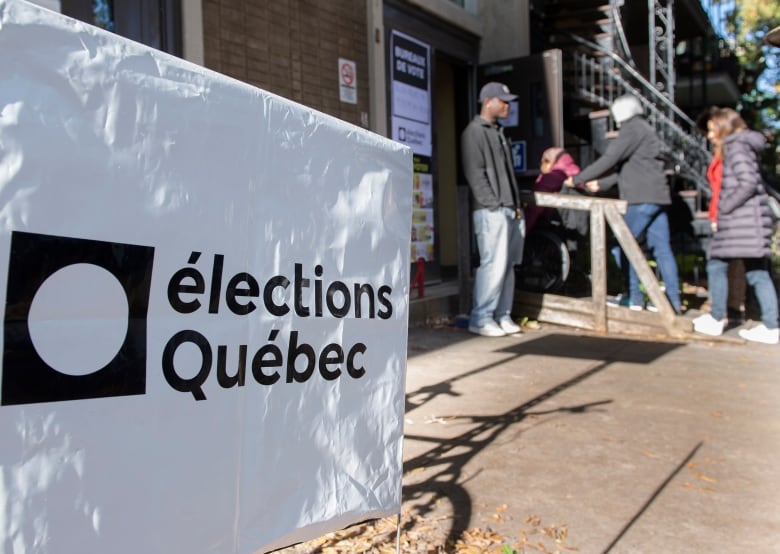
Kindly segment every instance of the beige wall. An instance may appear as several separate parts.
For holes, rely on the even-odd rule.
[[[480,52],[480,63],[484,63],[526,56],[530,54],[529,28],[529,0],[493,0],[479,3],[479,17],[482,27],[482,40]]]
[[[183,59],[200,65],[204,65],[203,27],[202,0],[183,0],[181,5],[182,15]]]
[[[479,18],[473,9],[465,9],[458,6],[449,0],[407,0],[408,3],[432,14],[436,17],[455,26],[462,28],[476,35],[482,35],[482,27]],[[483,0],[480,4],[485,4]]]
[[[414,5],[434,15],[441,20],[466,30],[480,37],[481,41],[480,63],[530,55],[529,30],[529,0],[494,0],[466,1],[466,10],[459,7],[449,0],[406,0],[409,4]]]
[[[369,93],[369,129],[383,136],[388,136],[387,115],[387,97],[385,84],[386,64],[383,9],[383,0],[366,0],[367,7],[366,14],[367,19],[366,24],[368,55]]]
[[[406,0],[409,4],[414,5],[448,23],[466,30],[481,38],[480,64],[494,61],[530,55],[529,26],[529,0],[485,0],[474,2],[467,2],[467,9],[460,8],[449,0]]]

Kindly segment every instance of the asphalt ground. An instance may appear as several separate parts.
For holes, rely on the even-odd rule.
[[[738,340],[650,340],[621,336],[606,336],[543,324],[540,329],[500,338],[479,337],[453,326],[410,328],[409,336],[404,454],[403,513],[427,529],[430,552],[480,552],[479,546],[466,551],[463,536],[493,538],[476,544],[505,544],[519,552],[637,553],[780,553],[780,346],[746,344]],[[405,539],[403,551],[427,551]]]

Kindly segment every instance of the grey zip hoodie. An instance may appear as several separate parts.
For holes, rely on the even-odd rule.
[[[671,197],[661,158],[662,144],[656,133],[643,117],[635,116],[623,122],[617,137],[610,142],[605,153],[572,179],[576,185],[598,178],[600,189],[605,190],[617,184],[619,189],[619,196],[630,204],[638,204],[645,203],[661,205],[671,205]]]

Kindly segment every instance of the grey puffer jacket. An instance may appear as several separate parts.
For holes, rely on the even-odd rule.
[[[722,186],[718,202],[717,229],[711,240],[709,254],[710,258],[761,258],[771,256],[772,221],[764,184],[759,171],[758,153],[764,148],[766,141],[760,133],[750,130],[743,130],[726,137],[723,142],[723,173]]]

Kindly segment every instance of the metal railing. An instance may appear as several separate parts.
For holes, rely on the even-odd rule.
[[[676,174],[691,182],[702,195],[710,197],[710,187],[706,177],[706,170],[712,156],[706,139],[697,129],[696,123],[692,120],[636,70],[618,56],[585,39],[572,35],[575,41],[602,54],[599,59],[582,52],[573,52],[576,75],[576,91],[579,97],[597,106],[609,107],[617,96],[628,93],[635,95],[644,106],[649,120],[664,143]]]
[[[609,14],[616,34],[618,38],[618,43],[623,58],[631,67],[636,68],[636,67],[625,32],[620,15],[620,9],[624,4],[624,0],[611,0]]]

